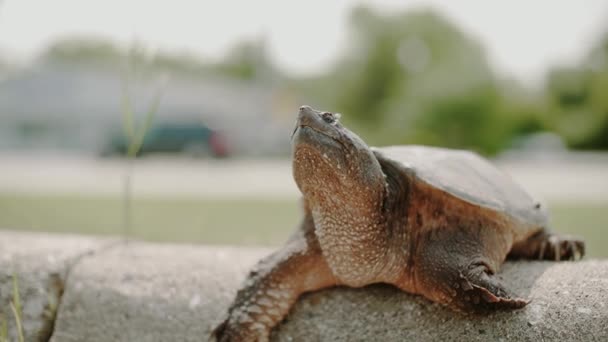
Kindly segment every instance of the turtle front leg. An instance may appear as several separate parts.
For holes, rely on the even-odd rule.
[[[309,241],[302,235],[293,239],[282,249],[259,262],[255,268],[249,274],[243,286],[238,292],[234,301],[228,311],[228,317],[213,330],[211,339],[220,342],[259,342],[268,341],[271,329],[283,319],[297,299],[302,293],[336,285],[335,280],[326,263],[315,241]]]
[[[471,223],[470,229],[462,229],[458,226],[437,229],[419,237],[420,241],[424,243],[425,249],[420,249],[414,254],[412,263],[417,266],[413,272],[414,284],[414,292],[421,294],[427,298],[459,311],[470,312],[482,312],[496,310],[508,310],[522,308],[529,302],[525,299],[519,298],[506,288],[495,274],[507,253],[509,249],[509,242],[492,223],[486,221],[487,225]]]
[[[518,258],[537,260],[552,260],[556,261],[565,260],[574,260],[581,259],[585,253],[585,243],[582,239],[572,236],[555,234],[545,229],[543,229],[527,239],[514,244],[508,256],[510,259],[520,259]]]
[[[458,311],[471,312],[481,312],[497,310],[509,310],[521,308],[527,305],[530,301],[513,295],[509,290],[504,287],[499,278],[495,276],[494,271],[484,257],[468,257],[464,255],[456,255],[452,257],[461,258],[462,265],[455,261],[449,261],[439,266],[436,260],[430,266],[417,272],[417,284],[418,292],[429,299],[448,306]]]

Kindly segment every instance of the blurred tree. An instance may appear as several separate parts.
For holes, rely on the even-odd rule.
[[[168,72],[172,74],[183,75],[190,77],[204,77],[213,74],[217,74],[232,78],[247,80],[258,78],[276,77],[279,73],[272,65],[267,55],[264,40],[246,40],[238,42],[231,48],[221,62],[206,61],[196,56],[185,54],[172,54],[157,51],[153,52],[140,43],[135,43],[138,52],[134,61],[140,69]],[[96,37],[72,37],[55,42],[48,47],[41,57],[42,62],[59,62],[73,65],[78,64],[119,67],[127,60],[128,51],[110,41]]]
[[[209,74],[212,68],[208,63],[204,63],[199,57],[188,54],[175,54],[157,53],[154,57],[153,63],[154,67],[170,72],[173,74],[184,75],[191,77],[202,77]]]
[[[54,42],[48,47],[41,57],[42,61],[78,63],[99,63],[110,64],[119,63],[127,55],[113,43],[104,39],[93,37],[71,37]]]
[[[425,103],[421,113],[414,122],[414,128],[407,140],[425,144],[472,149],[488,153],[493,153],[499,150],[504,142],[507,134],[504,130],[507,126],[502,122],[504,118],[497,115],[497,106],[500,101],[499,94],[492,84],[475,89],[471,89],[464,93],[448,96],[442,96],[435,101]]]
[[[270,78],[278,73],[273,66],[268,56],[265,42],[262,38],[256,40],[244,40],[236,43],[228,52],[221,62],[215,66],[215,70],[230,77],[247,80],[251,80],[255,78],[262,79]]]
[[[394,91],[405,81],[401,71],[396,54],[398,45],[398,36],[391,28],[393,22],[377,15],[367,8],[359,7],[354,10],[351,16],[351,24],[353,32],[352,40],[353,45],[344,60],[340,62],[336,73],[345,77],[341,82],[343,86],[336,100],[336,108],[340,111],[344,111],[358,120],[370,124],[378,123],[383,112],[382,105],[392,96]],[[337,77],[338,81],[343,77]]]
[[[345,120],[352,120],[355,126],[360,126],[374,144],[418,143],[475,149],[487,153],[494,153],[507,145],[514,132],[522,129],[523,124],[519,118],[511,117],[506,108],[510,106],[503,94],[502,86],[495,80],[481,46],[444,18],[430,11],[417,11],[392,14],[381,14],[364,7],[358,7],[352,11],[351,20],[352,32],[351,47],[332,73],[318,85],[336,95],[331,107],[346,113]]]
[[[595,47],[591,49],[584,63],[575,67],[561,67],[555,68],[548,74],[546,91],[550,106],[551,126],[554,130],[565,138],[569,145],[575,148],[594,149],[608,149],[608,34],[606,34]]]
[[[57,41],[50,45],[42,55],[40,59],[44,62],[58,62],[66,64],[92,65],[99,66],[121,67],[128,60],[144,69],[152,69],[193,76],[201,75],[209,71],[210,66],[202,62],[196,57],[185,54],[170,54],[159,52],[154,53],[136,40],[126,49],[106,39],[95,37],[73,37]],[[133,49],[137,50],[134,55]]]

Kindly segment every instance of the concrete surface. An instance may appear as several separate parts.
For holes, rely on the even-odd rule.
[[[73,262],[69,274],[64,277],[65,285],[51,339],[52,342],[95,341],[205,341],[213,326],[220,320],[249,268],[260,258],[269,253],[270,249],[157,244],[134,242],[98,249],[107,242],[81,238],[0,232],[1,260],[20,260],[19,274],[24,277],[50,273],[53,268],[45,256],[54,255],[60,265],[85,250],[93,251]],[[273,341],[449,341],[453,340],[530,341],[608,341],[608,261],[588,260],[580,262],[523,262],[506,264],[501,274],[507,284],[519,295],[533,299],[527,308],[513,312],[502,312],[484,316],[468,316],[456,313],[418,297],[406,294],[386,285],[377,285],[359,289],[336,288],[303,296],[286,320],[273,332]],[[48,280],[43,277],[32,282],[32,287],[44,287]],[[27,291],[26,301],[37,294]]]
[[[406,294],[386,285],[376,285],[361,289],[329,290],[305,296],[294,309],[284,324],[275,330],[276,341],[608,341],[608,261],[556,262],[529,262],[509,263],[503,267],[502,275],[506,284],[518,294],[533,301],[526,308],[513,312],[500,312],[485,316],[458,314],[418,297]]]
[[[292,177],[290,160],[244,160],[240,159],[218,160],[198,160],[160,156],[138,159],[133,167],[133,192],[139,196],[189,196],[219,198],[265,197],[270,198],[299,198],[299,192]],[[7,193],[59,194],[68,193],[118,195],[122,190],[122,181],[126,168],[125,159],[98,159],[81,156],[9,154],[0,152],[1,171],[0,175],[0,192]],[[608,200],[608,153],[567,153],[562,155],[518,156],[497,160],[496,164],[532,193],[548,201],[583,201],[604,202]]]
[[[15,318],[9,304],[13,299],[13,276],[16,276],[22,309],[21,319],[23,326],[25,341],[46,341],[52,332],[54,319],[66,278],[72,266],[84,257],[111,244],[112,240],[97,239],[65,235],[59,236],[44,234],[14,233],[0,230],[0,320],[8,321],[8,333],[9,341],[17,341],[17,331],[15,327]]]
[[[132,243],[127,246],[84,260],[74,269],[68,282],[59,312],[55,330],[51,342],[110,341],[160,341],[206,341],[212,326],[222,314],[247,270],[270,250],[241,248],[199,247],[184,245],[159,245],[143,243]]]

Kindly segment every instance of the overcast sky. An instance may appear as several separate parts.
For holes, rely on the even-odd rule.
[[[358,3],[368,3],[383,11],[423,7],[436,9],[484,44],[491,62],[499,72],[530,83],[539,80],[549,65],[577,62],[602,31],[608,29],[608,1],[542,0],[527,1],[523,0],[498,1],[480,0],[439,0],[421,1],[387,0],[370,1],[340,0],[336,1],[318,0],[298,1],[272,0],[241,1],[233,0],[206,1],[202,0],[96,0],[0,0],[0,52],[15,60],[23,62],[33,57],[52,41],[60,37],[75,35],[96,35],[112,39],[126,44],[134,39],[144,42],[148,47],[177,52],[181,51],[218,59],[236,40],[248,37],[263,37],[267,40],[272,58],[282,69],[294,73],[318,72],[327,67],[345,45],[348,13],[350,8]]]

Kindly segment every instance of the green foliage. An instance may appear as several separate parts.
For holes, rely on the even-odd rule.
[[[237,42],[219,62],[202,60],[195,56],[187,54],[174,54],[163,52],[156,52],[153,56],[146,52],[146,47],[140,44],[135,44],[126,49],[110,41],[101,38],[84,36],[67,38],[58,41],[50,45],[41,56],[41,62],[56,62],[74,65],[91,65],[118,68],[122,67],[124,60],[129,59],[141,69],[147,69],[152,72],[167,72],[173,74],[190,77],[206,77],[212,75],[220,75],[236,79],[249,80],[265,73],[276,73],[267,56],[264,42],[260,40],[248,40]],[[134,47],[139,53],[133,53]],[[3,65],[0,60],[0,70]]]
[[[446,96],[430,103],[426,103],[422,113],[414,123],[416,130],[413,135],[418,137],[417,141],[424,144],[474,149],[479,149],[483,152],[494,153],[504,145],[505,141],[504,133],[498,132],[506,126],[499,124],[505,119],[499,115],[498,108],[500,100],[496,90],[490,86],[473,89],[466,93],[455,96]]]
[[[48,47],[42,57],[43,60],[67,62],[72,63],[107,63],[118,64],[125,54],[120,48],[110,41],[93,37],[72,37],[67,39],[59,40]]]
[[[376,13],[364,7],[354,9],[351,19],[354,45],[339,64],[331,80],[324,82],[326,88],[339,89],[335,102],[327,104],[347,114],[346,118],[353,120],[354,126],[363,126],[374,144],[416,143],[476,149],[488,153],[494,153],[508,143],[510,125],[504,111],[503,97],[500,86],[494,79],[480,46],[443,17],[428,11],[409,12],[386,15]]]
[[[154,57],[153,64],[153,68],[157,69],[157,71],[167,71],[173,74],[180,75],[187,75],[190,77],[204,77],[212,71],[212,68],[209,64],[202,61],[196,57],[187,54],[175,55],[157,53]]]
[[[554,69],[549,75],[545,95],[521,88],[518,84],[497,79],[491,69],[479,44],[446,19],[430,11],[414,11],[384,14],[359,6],[351,14],[351,46],[332,71],[325,76],[300,83],[300,88],[311,100],[306,103],[315,103],[344,113],[345,123],[362,133],[370,143],[379,145],[413,143],[472,149],[487,154],[494,154],[511,145],[520,137],[547,130],[558,133],[574,148],[608,148],[608,36],[591,51],[586,66]]]
[[[250,80],[260,76],[266,73],[275,73],[271,65],[266,54],[266,49],[263,41],[242,41],[233,46],[224,58],[222,62],[218,63],[215,68],[218,73],[237,79]]]
[[[350,45],[330,71],[318,77],[292,79],[286,88],[294,89],[300,102],[344,113],[345,123],[363,135],[372,144],[418,143],[472,149],[491,155],[511,145],[514,139],[541,131],[553,131],[562,137],[571,147],[589,149],[608,149],[608,34],[592,48],[584,64],[555,68],[548,74],[545,89],[537,94],[497,78],[488,63],[484,52],[479,43],[445,18],[429,10],[384,13],[363,6],[353,9],[350,18]],[[281,77],[268,56],[264,39],[240,41],[219,61],[201,61],[193,56],[158,53],[152,59],[145,53],[129,57],[141,68],[156,73],[160,71],[192,77],[205,77],[212,74],[244,81],[261,81]],[[130,52],[110,42],[87,37],[63,40],[51,45],[42,60],[58,60],[73,63],[95,62],[111,65],[121,64]],[[132,120],[125,115],[125,130],[133,143],[131,153],[138,150],[149,120],[145,119],[141,130],[135,129]],[[154,112],[160,97],[152,100],[150,113]],[[123,113],[129,113],[127,97],[123,103]]]
[[[608,33],[590,52],[585,62],[578,66],[572,67],[561,67],[553,69],[547,78],[547,96],[551,109],[552,128],[565,138],[569,145],[576,148],[591,149],[608,149]]]

